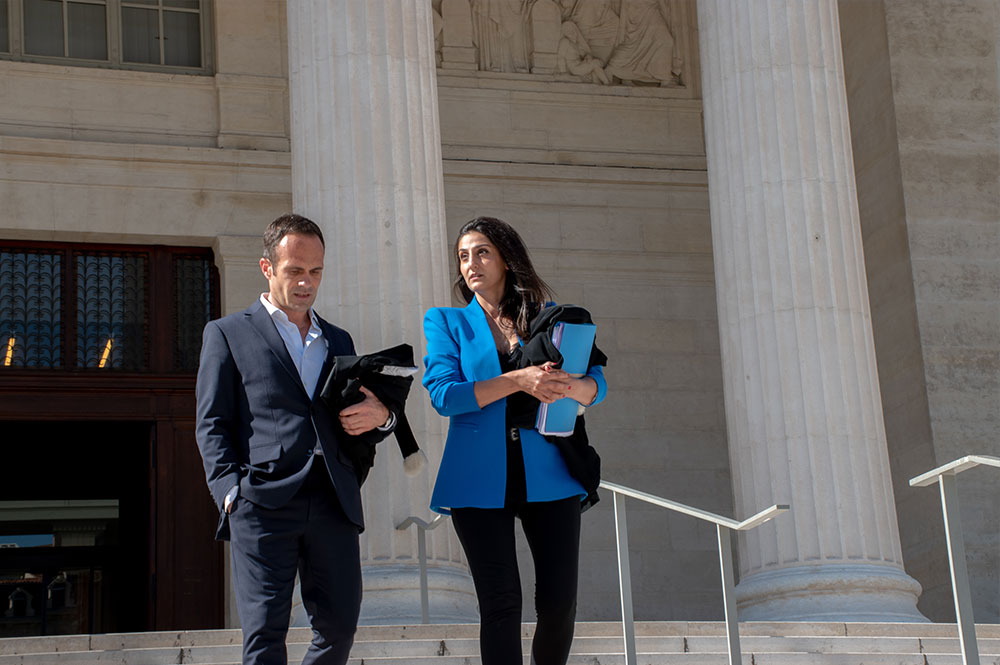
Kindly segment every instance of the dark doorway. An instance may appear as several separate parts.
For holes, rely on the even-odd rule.
[[[222,545],[212,540],[219,515],[208,493],[194,435],[195,383],[202,327],[219,313],[218,272],[207,248],[36,242],[0,240],[0,453],[0,636],[20,629],[24,634],[221,628],[224,618]],[[24,620],[3,630],[5,618]]]
[[[151,423],[107,422],[36,422],[0,421],[4,441],[3,454],[6,470],[0,488],[0,637],[147,630],[150,626],[150,524]]]

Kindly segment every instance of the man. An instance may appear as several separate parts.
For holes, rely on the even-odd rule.
[[[364,529],[359,487],[354,470],[338,446],[333,418],[317,398],[319,381],[331,368],[334,356],[356,353],[349,333],[322,320],[312,308],[322,276],[325,245],[320,227],[302,216],[287,213],[270,224],[264,234],[264,250],[260,265],[269,289],[245,311],[227,316],[206,325],[197,382],[197,437],[210,490],[221,512],[218,538],[231,541],[233,584],[243,631],[243,664],[282,665],[287,662],[285,643],[296,571],[300,575],[302,599],[313,629],[313,640],[303,661],[304,665],[344,664],[348,660],[362,600],[358,534]],[[388,434],[396,418],[364,388],[365,400],[338,413],[344,431],[353,436],[376,428]]]

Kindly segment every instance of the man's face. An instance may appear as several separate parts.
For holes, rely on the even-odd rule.
[[[290,319],[301,319],[313,304],[321,280],[324,261],[324,246],[316,235],[296,234],[288,234],[283,237],[274,250],[275,259],[274,263],[265,258],[260,259],[261,269],[269,284],[269,301],[286,313]]]

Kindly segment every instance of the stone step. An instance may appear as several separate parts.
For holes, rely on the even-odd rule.
[[[786,652],[764,653],[744,651],[742,662],[747,665],[963,665],[960,654],[885,653],[881,654],[857,653],[838,653],[834,654]],[[362,657],[352,656],[348,665],[481,665],[480,656],[447,656]],[[694,653],[638,654],[638,665],[716,665],[727,662],[727,654],[723,652],[710,653]],[[120,652],[87,652],[87,659],[57,660],[38,659],[39,654],[25,656],[23,661],[7,661],[33,665],[61,665],[65,663],[75,665],[147,665],[151,661],[123,659]],[[571,655],[568,665],[625,665],[625,657],[619,654],[595,654],[580,653]],[[184,663],[188,665],[203,665],[198,660],[152,661],[157,665]],[[1000,656],[981,656],[981,665],[1000,665]],[[239,659],[218,662],[211,665],[240,665]],[[297,663],[299,658],[289,652],[289,662]],[[83,651],[73,654],[83,656]],[[525,656],[525,665],[529,662]]]
[[[961,651],[957,638],[799,637],[770,636],[744,636],[740,642],[745,653],[814,653],[827,654],[850,653],[885,654],[916,653],[957,654]],[[186,663],[213,664],[239,660],[240,646],[235,644],[212,646],[166,647],[74,651],[57,653],[39,653],[0,656],[0,665],[39,663],[53,659],[65,664],[87,661],[94,653],[110,654],[128,665],[151,665],[180,662]],[[356,642],[351,655],[360,658],[410,658],[438,656],[471,657],[479,654],[478,638],[463,637],[444,639],[413,638],[401,640],[372,640]],[[721,653],[727,651],[724,637],[691,636],[687,637],[637,637],[637,651],[646,654]],[[618,637],[576,637],[573,653],[597,655],[612,655],[622,652],[622,639]],[[981,654],[1000,656],[1000,638],[979,639],[979,646]],[[305,653],[307,642],[293,642],[288,645],[289,658],[293,661],[300,660]],[[525,638],[523,646],[525,653],[530,649],[530,639]]]
[[[839,663],[960,663],[956,626],[945,624],[741,623],[741,645],[747,662],[762,663],[820,662]],[[87,665],[112,662],[122,665],[163,665],[180,662],[195,665],[222,665],[239,662],[241,636],[239,630],[215,630],[27,638],[0,640],[0,665]],[[351,663],[406,665],[411,662],[432,665],[451,663],[478,663],[478,624],[451,624],[423,626],[372,626],[359,628]],[[637,627],[640,662],[659,663],[725,662],[726,647],[722,622],[640,622]],[[623,662],[620,624],[609,622],[581,622],[577,628],[572,661],[594,665]],[[990,624],[977,627],[982,662],[1000,665],[1000,626]],[[289,661],[301,661],[312,633],[307,629],[293,629],[289,635]],[[528,653],[533,624],[524,625],[524,652]]]
[[[0,639],[0,655],[95,650],[115,650],[139,648],[239,645],[242,639],[239,629],[179,631],[60,636]],[[755,636],[808,637],[849,637],[948,638],[957,640],[956,624],[908,623],[777,622],[746,622],[740,624],[741,640]],[[478,638],[479,624],[410,625],[363,626],[358,629],[355,642],[415,639],[443,639]],[[662,622],[645,621],[636,623],[636,637],[725,637],[725,625],[721,622]],[[622,627],[619,622],[577,622],[575,637],[622,637]],[[1000,639],[1000,624],[979,624],[976,628],[978,639]],[[288,644],[310,641],[311,635],[309,628],[292,628],[288,635]],[[534,631],[534,624],[526,623],[522,629],[523,637],[530,637]]]

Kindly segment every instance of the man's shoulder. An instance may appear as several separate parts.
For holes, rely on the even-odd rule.
[[[234,312],[209,322],[209,325],[216,325],[225,329],[240,325],[246,323],[255,310],[262,307],[258,301],[250,305],[247,309]]]

